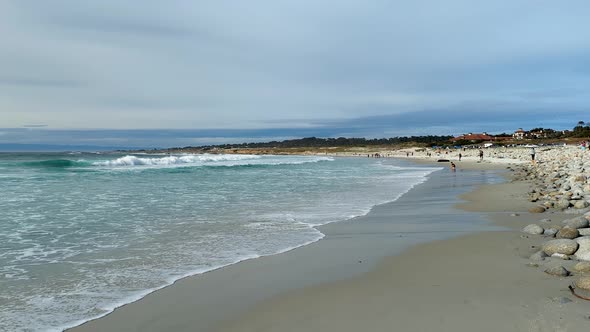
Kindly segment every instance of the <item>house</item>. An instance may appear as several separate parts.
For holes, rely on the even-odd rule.
[[[537,129],[532,129],[529,133],[529,137],[532,138],[540,139],[543,138],[547,138],[548,134],[548,130],[546,130],[542,128],[535,128]]]
[[[473,142],[486,141],[494,140],[494,137],[490,136],[486,132],[479,134],[470,133],[459,136],[452,139],[451,141],[455,142],[460,141],[469,141]]]
[[[528,132],[523,130],[522,128],[518,128],[514,133],[513,135],[512,135],[514,139],[519,140],[526,139],[524,138],[528,137]]]

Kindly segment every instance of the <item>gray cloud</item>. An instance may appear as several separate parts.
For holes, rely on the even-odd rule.
[[[506,117],[494,127],[524,126],[523,120],[554,123],[556,113],[568,119],[580,117],[588,101],[590,45],[582,32],[590,30],[586,14],[590,8],[588,1],[549,2],[500,0],[475,4],[469,0],[429,1],[279,1],[261,0],[245,2],[219,1],[204,3],[189,1],[150,2],[138,1],[89,1],[59,0],[48,2],[12,0],[1,2],[3,39],[0,45],[0,113],[3,127],[19,127],[28,123],[47,123],[51,128],[184,129],[284,130],[286,137],[308,134],[307,128],[324,128],[317,132],[333,135],[343,133],[371,135],[370,129],[386,134],[454,130],[483,123],[494,124],[485,112],[493,112]],[[427,127],[406,119],[430,118]],[[460,113],[470,113],[468,124]]]

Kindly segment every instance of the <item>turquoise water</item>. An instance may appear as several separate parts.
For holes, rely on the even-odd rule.
[[[361,158],[337,158],[317,156],[188,155],[48,154],[0,154],[0,331],[57,331],[106,314],[118,306],[136,300],[185,276],[204,272],[251,258],[278,253],[319,240],[324,236],[314,227],[365,214],[375,205],[395,200],[415,185],[424,181],[436,168],[402,166],[393,160]]]

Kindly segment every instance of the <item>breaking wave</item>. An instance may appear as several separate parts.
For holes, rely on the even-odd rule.
[[[278,158],[271,156],[245,155],[227,155],[229,154],[219,155],[206,154],[202,155],[192,155],[168,156],[156,158],[140,157],[129,155],[112,160],[104,161],[98,161],[93,163],[94,166],[111,167],[131,167],[136,166],[159,167],[184,166],[232,166],[255,165],[267,165],[298,164],[322,161],[332,161],[334,158],[324,157],[303,157],[299,156]]]

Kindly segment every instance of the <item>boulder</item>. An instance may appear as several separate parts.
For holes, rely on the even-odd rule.
[[[567,271],[564,267],[560,265],[555,265],[557,266],[551,266],[547,268],[544,272],[550,275],[562,277],[565,277],[569,275],[569,271]]]
[[[590,228],[579,228],[578,231],[581,237],[582,236],[589,236],[590,234]]]
[[[578,273],[590,273],[590,262],[582,261],[584,262],[578,262],[573,268],[574,271]]]
[[[582,289],[590,291],[590,276],[583,276],[579,278],[578,278],[575,283],[576,287]]]
[[[557,235],[556,233],[556,238],[571,239],[577,238],[579,235],[579,233],[577,229],[566,227],[565,227],[558,231]]]
[[[574,208],[579,209],[583,209],[589,206],[590,205],[587,201],[583,200],[578,200],[575,204],[574,202]],[[581,197],[579,198],[581,199]]]
[[[529,234],[535,235],[539,235],[544,233],[544,231],[543,227],[540,226],[535,224],[530,224],[523,228],[523,232]]]
[[[538,251],[530,256],[529,259],[535,261],[541,261],[545,260],[546,257],[548,257],[545,253],[544,251]]]
[[[590,261],[590,236],[583,236],[585,237],[580,237],[575,240],[575,241],[579,246],[574,256],[576,259],[584,261]]]
[[[558,201],[557,201],[555,205],[554,204],[555,208],[560,209],[567,209],[570,205],[570,201],[566,199],[562,199]]]
[[[546,210],[544,206],[537,206],[530,208],[528,211],[531,213],[542,213],[546,211],[544,210]]]
[[[565,227],[573,228],[575,229],[582,228],[586,228],[589,226],[589,222],[586,218],[582,217],[578,217],[570,219],[564,220],[563,222],[565,225]]]
[[[550,240],[543,245],[542,249],[546,254],[550,256],[554,254],[554,253],[558,253],[568,255],[575,253],[579,246],[577,242],[573,240],[567,239],[558,239],[554,240]]]
[[[554,237],[558,232],[559,230],[556,228],[547,228],[549,229],[545,229],[543,234],[546,236]]]

